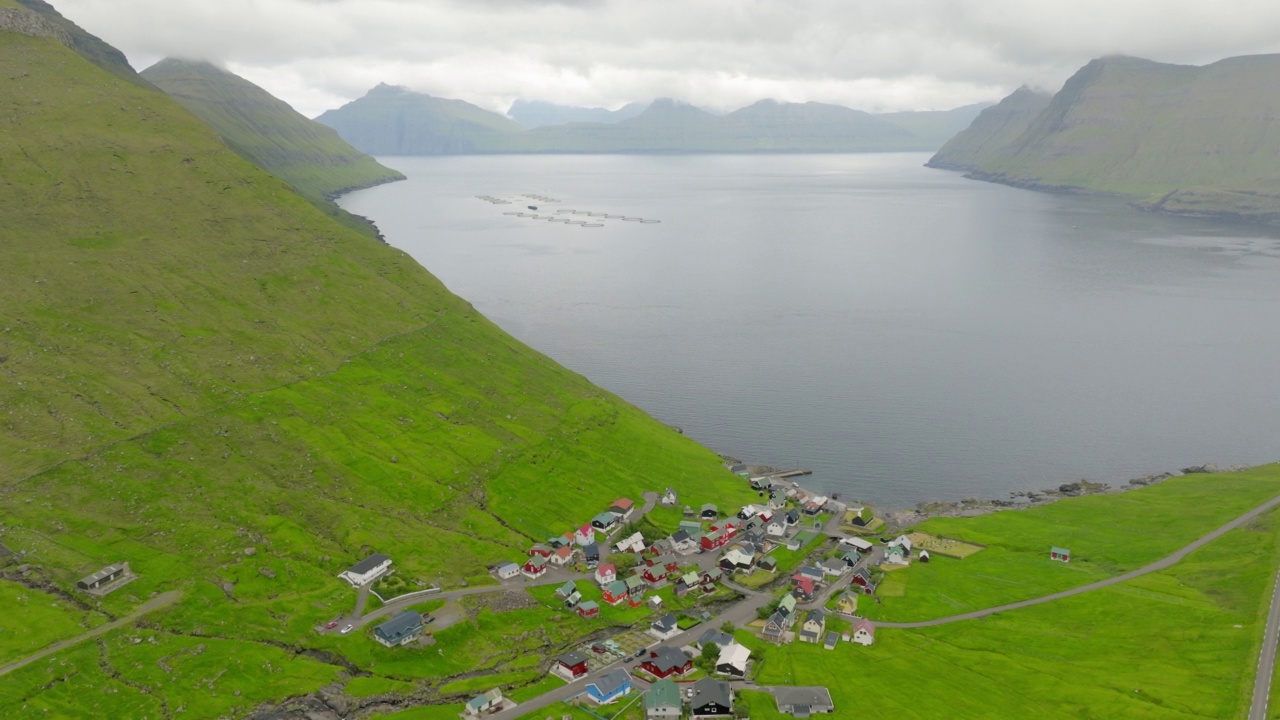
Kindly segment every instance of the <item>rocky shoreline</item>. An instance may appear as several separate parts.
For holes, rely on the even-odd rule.
[[[865,503],[866,507],[873,509],[886,523],[885,533],[894,533],[921,523],[933,517],[974,517],[1004,510],[1018,510],[1046,505],[1065,498],[1090,495],[1122,493],[1162,482],[1170,478],[1193,474],[1205,474],[1243,471],[1253,466],[1235,465],[1223,467],[1212,464],[1185,467],[1180,470],[1133,478],[1119,486],[1084,479],[1041,490],[1017,491],[1010,493],[1009,499],[988,499],[968,498],[956,501],[921,501],[914,508],[896,510],[877,507],[872,503]],[[731,456],[721,455],[727,464],[744,465],[752,475],[769,475],[782,471],[766,465],[749,465]]]

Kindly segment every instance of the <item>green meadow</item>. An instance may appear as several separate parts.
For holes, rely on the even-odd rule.
[[[799,642],[775,649],[746,632],[738,635],[761,658],[756,679],[761,684],[826,685],[831,691],[838,708],[874,707],[881,716],[900,718],[1128,718],[1171,719],[1243,717],[1252,683],[1271,584],[1280,561],[1280,519],[1274,511],[1245,528],[1226,534],[1173,568],[1099,591],[977,620],[913,630],[878,629],[875,644],[869,648],[842,642],[833,652]]]
[[[928,620],[1054,593],[1133,570],[1168,555],[1280,493],[1280,465],[1268,465],[1237,473],[1187,475],[1130,492],[1072,498],[1026,510],[1006,511],[970,518],[933,518],[915,528],[988,546],[962,561],[934,554],[929,562],[887,572],[878,591],[880,603],[862,602],[859,611],[874,620],[897,621]],[[1069,565],[1048,559],[1051,546],[1067,547],[1074,555]]]

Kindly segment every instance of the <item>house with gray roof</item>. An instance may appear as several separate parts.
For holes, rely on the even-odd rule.
[[[814,714],[831,713],[835,710],[829,691],[826,687],[786,687],[781,686],[773,688],[777,708],[779,712],[789,714],[798,718],[807,718]]]
[[[82,590],[91,591],[96,590],[117,580],[125,574],[126,567],[122,564],[109,565],[94,573],[81,579],[77,583],[77,588]]]
[[[337,576],[346,580],[353,586],[357,588],[367,584],[388,571],[392,563],[391,558],[385,554],[375,553],[360,561]]]
[[[388,647],[394,647],[406,644],[416,639],[421,633],[423,629],[423,621],[421,613],[411,610],[407,610],[378,626],[374,630],[375,639],[380,643]]]
[[[692,689],[693,693],[690,701],[691,719],[696,720],[730,717],[733,715],[733,692],[729,683],[709,678],[705,678],[695,682]]]
[[[803,624],[801,627],[798,638],[801,642],[805,642],[817,644],[821,641],[825,628],[825,617],[822,612],[816,610],[812,610],[807,613]]]
[[[592,701],[599,705],[609,704],[614,702],[631,691],[632,685],[632,679],[629,673],[623,668],[615,668],[597,678],[587,685],[586,694]]]

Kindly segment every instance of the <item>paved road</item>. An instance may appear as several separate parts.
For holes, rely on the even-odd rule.
[[[985,617],[1001,612],[1028,607],[1077,595],[1114,585],[1169,568],[1181,561],[1188,555],[1227,533],[1251,522],[1264,513],[1280,506],[1280,495],[1248,512],[1191,543],[1170,555],[1140,568],[1121,575],[1061,592],[1032,599],[932,620],[913,622],[875,622],[876,627],[901,628],[916,628],[936,626]],[[1274,659],[1275,645],[1273,641],[1272,647]]]
[[[124,625],[128,624],[153,611],[170,605],[178,600],[182,596],[180,591],[171,591],[159,595],[138,608],[131,614],[105,624],[76,637],[57,642],[34,654],[18,661],[0,667],[0,676],[4,675],[39,660],[52,654],[108,632]]]
[[[439,593],[420,595],[393,601],[376,610],[357,618],[344,618],[339,624],[352,623],[358,628],[373,621],[390,615],[415,605],[438,600],[454,600],[462,597],[496,592],[519,591],[529,588],[551,585],[561,585],[570,580],[577,581],[588,580],[594,576],[590,573],[572,573],[558,570],[549,572],[542,578],[531,580],[522,576],[519,580],[508,581],[498,585],[470,587]]]
[[[1274,587],[1256,673],[1251,707],[1247,720],[1266,720],[1278,646],[1280,639],[1280,575],[1278,575]]]

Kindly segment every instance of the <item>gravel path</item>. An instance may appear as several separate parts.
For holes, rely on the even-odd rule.
[[[0,676],[4,675],[41,659],[59,651],[76,645],[86,640],[99,636],[122,626],[129,624],[150,612],[166,607],[177,601],[182,596],[180,591],[171,591],[159,595],[138,608],[133,613],[93,629],[79,636],[54,643],[39,652],[17,661],[0,667]]]

